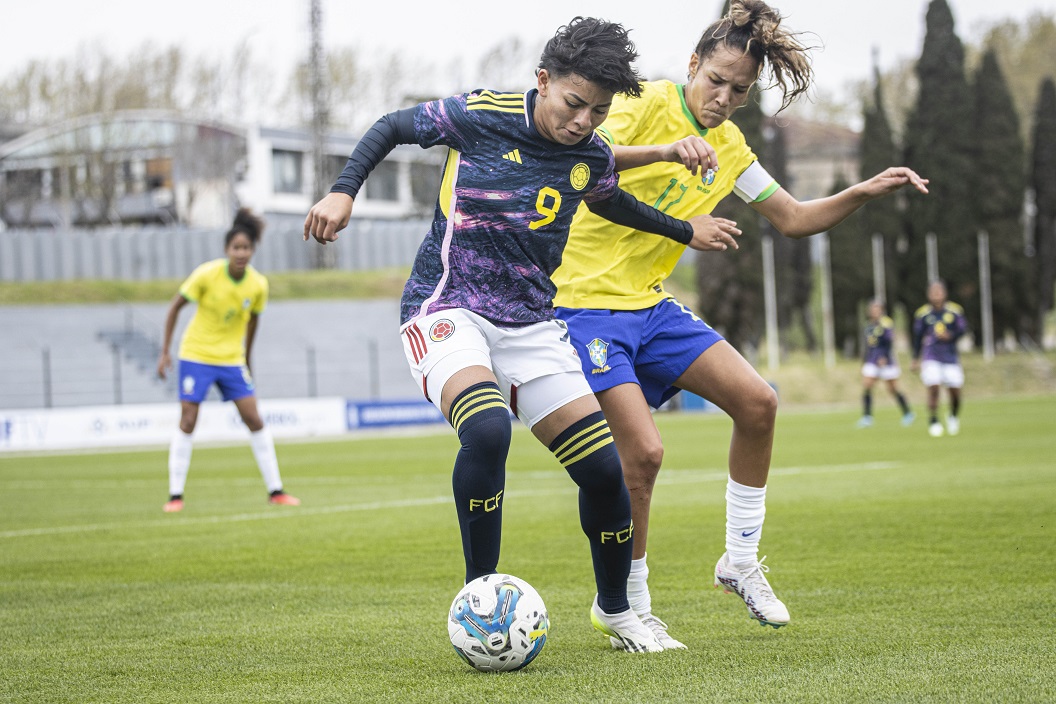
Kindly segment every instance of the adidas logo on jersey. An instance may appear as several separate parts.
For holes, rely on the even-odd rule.
[[[518,149],[514,149],[514,150],[503,155],[503,159],[515,162],[521,165],[522,161]]]

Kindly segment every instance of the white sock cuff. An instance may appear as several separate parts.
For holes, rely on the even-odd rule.
[[[252,443],[261,442],[273,442],[273,438],[269,427],[266,425],[259,430],[250,432],[250,438]]]
[[[632,559],[630,571],[630,575],[635,576],[647,577],[649,570],[646,562],[647,556],[646,554],[643,558],[637,559]]]
[[[750,500],[760,498],[765,498],[766,490],[766,486],[760,487],[753,487],[741,484],[728,477],[727,490],[727,494],[741,499]]]

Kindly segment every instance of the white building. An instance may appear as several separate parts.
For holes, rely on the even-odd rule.
[[[240,127],[213,121],[192,120],[173,113],[139,110],[84,116],[28,132],[0,146],[0,221],[12,228],[70,228],[154,223],[206,227],[226,227],[237,206],[249,206],[262,215],[304,215],[312,204],[314,188],[311,137],[307,131],[256,126]],[[431,215],[439,185],[444,154],[442,149],[424,150],[412,145],[397,147],[373,173],[357,200],[355,218],[392,219]],[[334,134],[326,142],[328,179],[335,180],[358,141],[354,136]]]

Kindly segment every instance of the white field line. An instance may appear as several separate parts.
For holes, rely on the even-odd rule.
[[[122,523],[118,522],[49,527],[32,529],[0,531],[0,539],[83,533],[100,531],[175,527],[303,517],[399,508],[421,507],[448,504],[453,498],[449,495],[329,506],[315,508],[275,509],[265,512],[213,516],[197,518],[170,517],[153,520]],[[771,469],[770,476],[807,475],[896,469],[902,465],[898,462],[871,462],[813,467],[791,467]],[[661,472],[657,484],[686,484],[725,481],[727,474],[721,471],[696,469],[669,469]],[[557,488],[514,491],[513,496],[541,496],[558,494],[569,490],[568,485]],[[568,482],[560,471],[544,474]],[[544,475],[540,472],[531,475]]]

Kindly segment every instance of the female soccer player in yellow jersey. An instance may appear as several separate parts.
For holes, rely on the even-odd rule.
[[[164,506],[165,512],[177,512],[183,509],[183,494],[192,452],[192,435],[197,421],[199,406],[215,382],[224,401],[233,401],[250,433],[251,447],[273,504],[298,506],[299,500],[283,491],[272,435],[259,414],[250,373],[249,361],[259,316],[266,306],[268,291],[267,279],[248,264],[261,237],[263,222],[246,209],[240,209],[225,237],[225,257],[198,266],[181,286],[168,309],[162,350],[156,370],[162,379],[173,364],[169,353],[179,311],[189,302],[197,302],[197,310],[185,332],[179,350],[178,380],[181,415],[179,427],[170,445],[169,462],[170,499]]]
[[[789,622],[788,610],[774,595],[764,574],[768,569],[758,558],[777,405],[776,393],[729,343],[662,288],[685,247],[662,238],[644,238],[580,209],[574,222],[560,268],[555,272],[557,317],[567,322],[586,375],[611,426],[631,496],[635,533],[628,593],[633,610],[655,631],[665,648],[685,647],[666,633],[666,625],[651,613],[646,561],[650,503],[664,448],[649,412],[682,388],[703,396],[730,415],[734,423],[728,463],[726,551],[717,563],[714,583],[743,597],[752,618],[776,628]],[[750,89],[766,68],[783,94],[783,108],[809,88],[813,77],[807,49],[780,22],[780,15],[761,0],[733,0],[729,14],[706,29],[690,57],[685,85],[664,81],[645,82],[641,98],[617,97],[599,133],[612,145],[624,190],[679,219],[710,213],[721,198],[734,191],[787,237],[802,238],[831,228],[866,203],[908,184],[925,194],[927,182],[908,168],[894,167],[830,197],[800,203],[776,183],[761,166],[738,128],[728,119],[748,100]],[[715,217],[716,228],[729,228],[733,223]]]

